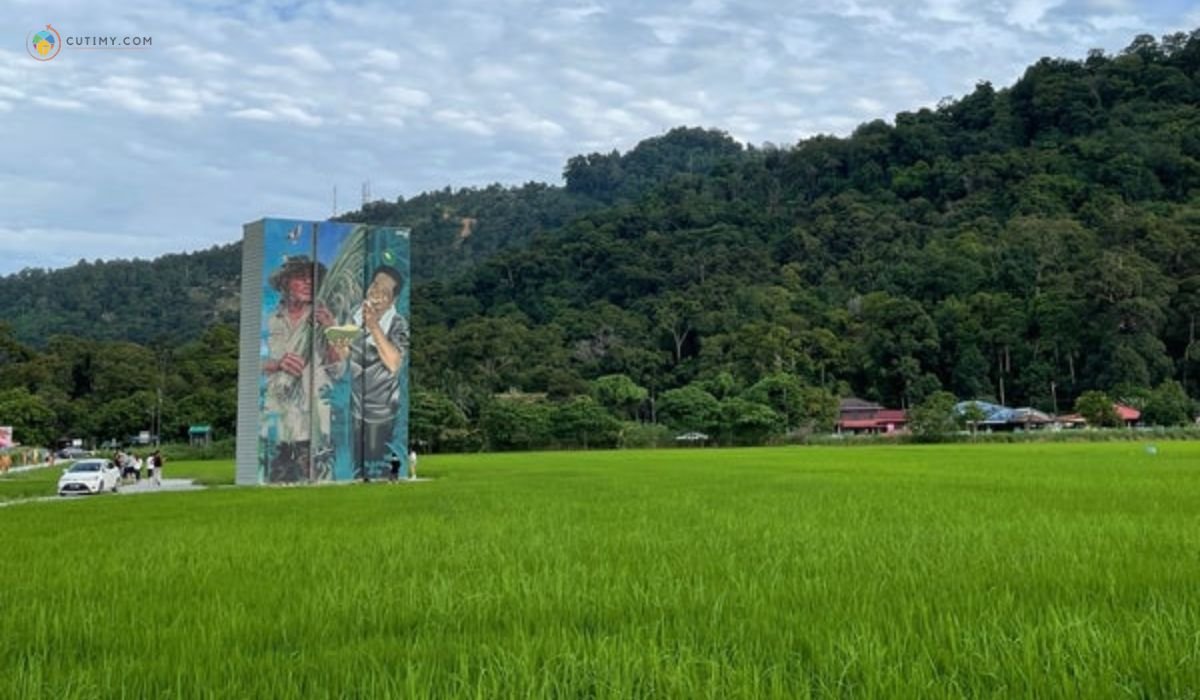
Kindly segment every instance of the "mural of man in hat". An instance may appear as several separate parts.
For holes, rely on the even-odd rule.
[[[319,399],[319,391],[330,382],[326,365],[338,359],[326,342],[323,333],[313,331],[333,324],[333,316],[326,307],[314,303],[315,292],[325,272],[325,266],[305,255],[287,256],[283,264],[269,277],[269,283],[280,295],[278,305],[266,320],[266,357],[262,365],[266,380],[263,408],[268,420],[264,421],[266,481],[273,483],[303,481],[321,477],[313,471],[321,469],[314,459],[327,444],[329,429],[329,406]]]

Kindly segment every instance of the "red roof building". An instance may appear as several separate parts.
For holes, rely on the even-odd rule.
[[[1131,427],[1137,424],[1140,420],[1141,412],[1137,409],[1121,404],[1113,404],[1113,408],[1122,424],[1127,427]],[[1064,415],[1056,417],[1056,422],[1065,427],[1079,427],[1087,425],[1087,420],[1077,413],[1073,414]]]
[[[847,432],[854,434],[892,433],[904,429],[907,424],[906,410],[885,409],[881,405],[855,398],[847,398],[840,401],[837,429],[839,433]]]
[[[1114,404],[1114,409],[1122,421],[1127,425],[1133,425],[1139,421],[1141,414],[1139,410],[1122,404]]]

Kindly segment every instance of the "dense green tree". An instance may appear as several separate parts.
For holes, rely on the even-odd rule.
[[[1144,407],[1141,419],[1148,424],[1166,426],[1191,424],[1193,419],[1193,404],[1180,383],[1175,381],[1166,381],[1154,389]]]
[[[424,451],[435,452],[441,451],[448,441],[453,440],[455,432],[467,429],[468,423],[466,416],[448,397],[437,392],[425,391],[413,391],[410,397],[410,416],[409,420],[410,440]]]
[[[958,419],[961,423],[969,428],[973,439],[976,435],[979,424],[987,418],[987,414],[983,410],[981,406],[975,401],[969,401],[962,409],[958,415]]]
[[[1120,425],[1120,419],[1114,407],[1112,399],[1104,392],[1092,390],[1080,395],[1075,403],[1075,409],[1092,427],[1112,427]]]
[[[798,426],[813,432],[832,432],[838,417],[839,404],[838,397],[831,391],[823,387],[809,387],[801,388],[800,397],[801,412]]]
[[[94,418],[94,436],[106,441],[111,439],[123,444],[132,436],[144,430],[153,429],[154,406],[150,392],[138,392],[107,401],[100,405]],[[163,434],[164,438],[186,439],[186,427],[180,435],[174,430],[168,431],[175,434]]]
[[[932,394],[926,398],[909,412],[909,427],[915,437],[924,441],[936,441],[954,433],[957,429],[958,424],[954,409],[956,402],[954,395],[944,391],[940,391]]]
[[[785,428],[789,429],[797,427],[808,418],[803,392],[805,387],[794,375],[778,372],[763,377],[746,391],[742,397],[746,400],[770,407],[782,421]]]
[[[555,408],[551,416],[551,429],[555,438],[565,445],[581,447],[585,449],[592,447],[612,447],[616,445],[621,428],[620,421],[589,396],[578,396]]]
[[[230,437],[235,434],[237,415],[236,396],[230,392],[220,391],[210,387],[204,386],[187,394],[164,410],[164,416],[162,431],[162,440],[183,441],[188,439],[188,429],[194,425],[209,425],[213,432],[213,436],[219,438]],[[143,414],[147,413],[147,407],[151,406],[152,397],[147,393],[139,403],[143,409]]]
[[[722,441],[728,444],[757,444],[762,442],[767,436],[781,432],[785,425],[785,419],[768,405],[738,397],[732,397],[721,401],[719,406]]]
[[[938,343],[936,327],[919,303],[911,299],[891,296],[882,292],[874,292],[861,300],[862,343],[860,348],[865,357],[863,367],[881,399],[892,404],[909,405],[920,399],[927,393],[929,369],[934,365]]]
[[[495,450],[511,450],[528,449],[546,445],[551,433],[551,407],[541,402],[507,398],[497,398],[484,405],[480,418],[480,425],[488,448]]]
[[[691,385],[678,389],[669,390],[663,393],[658,403],[658,418],[673,429],[684,431],[696,431],[714,434],[720,423],[720,405],[716,398],[698,386]]]
[[[719,400],[723,400],[731,397],[739,393],[741,386],[731,373],[727,371],[721,371],[706,379],[696,380],[695,385]]]
[[[626,419],[635,419],[641,406],[648,397],[648,391],[643,387],[639,386],[623,373],[599,377],[591,382],[591,394],[599,404],[611,411],[615,416]]]
[[[13,429],[13,439],[21,444],[31,446],[50,446],[57,437],[55,433],[55,414],[41,397],[32,395],[23,387],[0,391],[0,417],[6,425],[11,425]]]

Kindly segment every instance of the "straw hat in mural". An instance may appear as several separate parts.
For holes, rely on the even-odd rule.
[[[283,293],[288,279],[294,276],[306,276],[314,274],[314,262],[307,255],[288,256],[280,267],[272,273],[269,279],[270,286]],[[319,286],[322,279],[326,272],[325,266],[317,261],[315,265],[315,272],[314,287]]]

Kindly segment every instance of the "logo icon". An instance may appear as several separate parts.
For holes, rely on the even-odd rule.
[[[29,55],[38,61],[49,61],[56,57],[62,48],[62,41],[60,35],[51,25],[47,24],[45,29],[30,33],[26,45]]]

